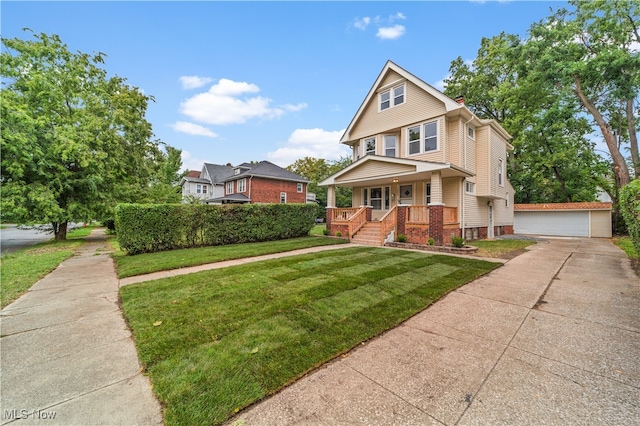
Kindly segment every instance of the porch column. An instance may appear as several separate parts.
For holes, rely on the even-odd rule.
[[[335,186],[333,185],[329,185],[327,189],[327,208],[334,208],[336,207]]]
[[[434,239],[436,245],[443,245],[444,241],[444,206],[442,194],[442,180],[440,172],[438,171],[432,173],[431,180],[431,202],[428,207],[429,215],[429,236]]]

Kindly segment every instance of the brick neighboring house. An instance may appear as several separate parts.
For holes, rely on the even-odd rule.
[[[243,163],[235,167],[214,165],[206,162],[199,177],[183,177],[183,198],[193,192],[188,192],[184,187],[196,185],[196,195],[208,204],[247,203],[306,203],[308,198],[307,189],[308,181],[300,176],[267,161],[262,161],[258,163]],[[202,193],[197,193],[197,185],[210,185],[207,189],[208,196],[204,197]]]
[[[506,176],[507,153],[514,148],[508,143],[511,137],[497,121],[477,118],[465,105],[463,99],[454,100],[389,60],[385,65],[339,141],[353,149],[353,163],[319,183],[328,188],[327,228],[332,235],[339,231],[356,242],[380,245],[402,233],[407,236],[408,242],[424,244],[432,237],[437,245],[448,243],[452,234],[470,240],[513,232],[514,215],[513,204],[514,190]],[[352,208],[335,208],[335,187],[353,188]]]

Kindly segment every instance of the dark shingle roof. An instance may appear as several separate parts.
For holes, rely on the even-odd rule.
[[[268,161],[262,161],[254,164],[247,163],[243,163],[237,167],[244,168],[250,168],[236,175],[231,176],[226,178],[225,181],[229,181],[244,177],[251,176],[261,177],[275,179],[286,180],[306,183],[310,181],[296,174],[278,166]]]
[[[232,176],[234,172],[232,167],[227,166],[208,163],[204,163],[204,167],[209,175],[212,184],[220,183],[224,181],[227,177]]]
[[[245,195],[240,193],[235,193],[237,194],[231,194],[220,197],[205,200],[208,202],[220,202],[224,201],[231,202],[249,202],[252,200]]]

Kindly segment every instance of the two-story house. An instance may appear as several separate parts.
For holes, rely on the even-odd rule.
[[[186,195],[194,194],[193,190],[195,186],[195,195],[202,199],[204,203],[213,204],[242,203],[305,203],[311,194],[307,194],[307,188],[308,180],[298,175],[267,161],[262,161],[258,163],[243,163],[234,167],[217,165],[205,163],[199,178],[185,176],[182,181],[183,193],[183,200]]]
[[[454,100],[392,62],[388,60],[339,142],[352,147],[353,163],[319,184],[328,187],[327,225],[332,235],[338,231],[356,241],[380,244],[400,234],[406,235],[409,242],[426,243],[431,237],[437,245],[449,242],[452,234],[466,239],[491,238],[495,235],[513,233],[513,189],[506,176],[507,154],[513,147],[507,142],[511,137],[496,121],[477,118],[464,104],[463,100]],[[335,209],[335,187],[349,187],[353,189],[352,209]]]

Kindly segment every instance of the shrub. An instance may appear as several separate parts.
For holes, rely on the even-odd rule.
[[[397,238],[398,242],[405,243],[407,242],[407,236],[404,234],[399,234]]]
[[[341,231],[337,231],[335,234],[336,237],[341,237],[342,235]]]
[[[463,247],[465,242],[464,239],[464,238],[458,236],[452,235],[451,236],[451,242],[454,247],[459,248]]]
[[[121,247],[131,254],[169,250],[181,248],[276,240],[304,236],[308,234],[315,222],[315,206],[310,204],[258,204],[226,205],[184,204],[160,204],[156,205],[122,204],[117,206],[115,223],[118,230],[118,241]]]
[[[620,195],[619,200],[620,210],[625,222],[635,250],[638,253],[640,253],[640,179],[636,179],[623,187],[620,191]]]
[[[109,218],[102,221],[102,225],[106,227],[109,231],[115,231],[115,221],[113,218]]]
[[[428,241],[427,242],[428,245],[434,245],[435,243],[435,241],[433,237],[429,237]]]
[[[328,236],[330,232],[329,229],[325,228],[322,231],[323,235]]]

